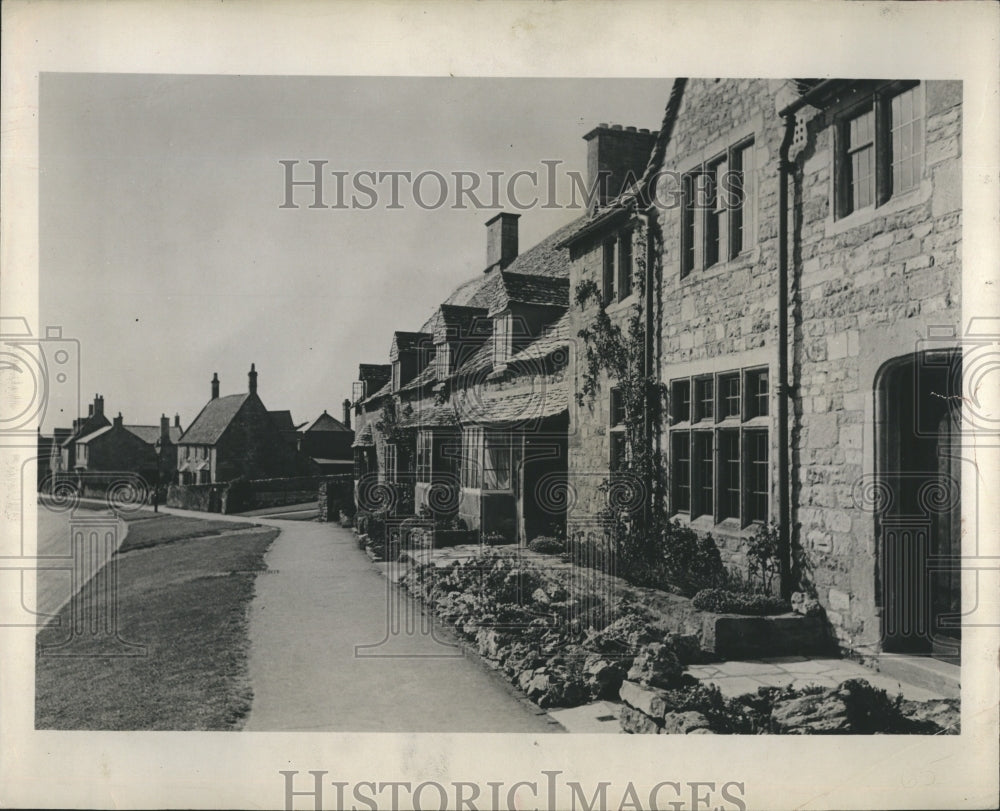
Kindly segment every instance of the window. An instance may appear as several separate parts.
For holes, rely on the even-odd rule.
[[[681,208],[681,278],[685,277],[698,268],[705,269],[734,258],[754,245],[756,241],[754,212],[756,188],[755,179],[754,141],[750,139],[736,144],[682,176],[681,185],[683,202]]]
[[[394,482],[397,480],[398,465],[398,449],[396,445],[388,442],[384,447],[384,462],[383,481]]]
[[[505,313],[494,318],[493,335],[493,343],[494,365],[503,365],[508,361],[511,355],[512,347],[512,342],[511,325],[512,317],[510,313]]]
[[[603,244],[602,298],[605,305],[628,298],[633,292],[633,270],[632,232],[627,230],[614,237],[606,240]]]
[[[748,371],[745,378],[746,398],[747,411],[745,417],[749,419],[768,416],[769,412],[769,386],[767,369],[758,369]]]
[[[712,420],[714,413],[714,381],[712,377],[703,377],[695,380],[695,414],[692,421]]]
[[[479,428],[468,428],[463,431],[462,440],[461,473],[461,483],[463,487],[478,489],[482,484],[481,469],[481,456],[483,441],[483,430]]]
[[[719,418],[724,419],[740,416],[740,377],[738,372],[719,376],[720,391],[719,396]]]
[[[416,454],[416,470],[418,482],[431,482],[433,454],[433,433],[428,430],[422,430],[417,433]]]
[[[512,490],[512,451],[513,439],[510,433],[489,431],[485,436],[485,442],[482,485],[483,489],[490,490]]]
[[[611,390],[610,397],[610,427],[614,427],[624,425],[625,417],[624,399],[622,395],[621,389],[616,387]]]
[[[398,360],[392,363],[391,391],[398,391],[401,385],[401,362]]]
[[[451,368],[451,348],[449,343],[445,342],[437,345],[435,354],[436,376],[440,379],[444,379],[450,374]]]
[[[676,379],[670,382],[672,416],[668,448],[671,483],[671,508],[673,513],[686,513],[692,519],[708,515],[715,523],[731,520],[744,527],[753,522],[767,522],[770,498],[769,432],[765,418],[769,415],[769,376],[766,366],[743,370]]]
[[[613,431],[609,433],[610,443],[610,452],[609,467],[611,471],[619,471],[624,469],[626,462],[626,435],[624,431]]]
[[[354,403],[357,403],[364,399],[366,394],[364,381],[355,381],[352,386],[352,399]]]
[[[673,423],[685,422],[690,420],[691,396],[691,385],[688,379],[674,381],[671,385],[671,417]]]
[[[919,187],[924,172],[924,98],[920,84],[895,82],[865,95],[839,115],[835,130],[835,211],[838,218],[862,209],[882,205],[893,196]]]

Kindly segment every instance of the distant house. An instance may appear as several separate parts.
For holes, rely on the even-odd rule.
[[[353,461],[352,444],[354,440],[354,433],[350,427],[350,400],[344,400],[344,408],[343,421],[336,420],[325,409],[322,414],[302,429],[299,433],[299,450],[314,461],[324,474],[351,473],[353,469]]]
[[[104,415],[104,397],[98,394],[95,398],[93,403],[88,406],[88,417],[74,419],[71,431],[58,446],[58,455],[53,454],[51,468],[58,472],[73,472],[76,468],[76,442],[81,438],[111,424]]]
[[[289,410],[277,410],[268,412],[271,417],[274,421],[283,437],[294,447],[298,446],[300,431],[307,423],[302,423],[296,426]]]
[[[250,479],[277,478],[315,474],[318,468],[308,457],[298,452],[289,438],[289,424],[295,431],[289,414],[287,422],[267,410],[257,393],[257,373],[253,364],[248,375],[248,392],[220,397],[218,375],[214,374],[211,384],[211,398],[178,441],[177,467],[179,482],[183,484],[198,484],[224,482],[243,477]]]
[[[176,443],[181,435],[179,416],[175,416],[175,424],[171,426],[169,419],[164,415],[159,426],[143,425],[125,425],[120,412],[110,424],[77,439],[75,443],[75,470],[80,473],[89,472],[128,472],[137,473],[151,483],[160,480],[160,471],[174,472],[176,466]]]

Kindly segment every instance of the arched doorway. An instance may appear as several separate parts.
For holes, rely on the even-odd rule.
[[[884,365],[876,379],[876,468],[880,492],[876,524],[879,571],[876,586],[882,608],[882,646],[884,651],[926,654],[958,662],[960,647],[960,470],[961,356],[958,350],[928,350],[899,357]]]

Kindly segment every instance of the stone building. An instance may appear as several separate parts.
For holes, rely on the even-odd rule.
[[[94,402],[88,405],[88,417],[74,419],[70,433],[62,441],[58,446],[58,453],[53,450],[51,469],[56,472],[73,472],[76,467],[76,443],[78,439],[110,424],[104,413],[104,398],[99,394],[94,397]]]
[[[362,379],[355,384],[355,394],[363,390],[367,395],[355,401],[356,439],[356,479],[394,485],[398,504],[415,513],[428,506],[436,513],[454,515],[469,529],[520,541],[564,531],[565,511],[552,491],[565,484],[568,395],[565,379],[568,358],[565,314],[569,306],[568,255],[557,245],[573,226],[567,226],[521,255],[518,251],[518,215],[500,214],[488,221],[486,270],[454,291],[416,332],[394,332],[389,354],[389,376],[380,388],[370,393]],[[365,507],[365,495],[359,492],[359,506]]]
[[[231,481],[236,478],[259,479],[314,475],[319,471],[312,461],[298,451],[287,435],[287,424],[276,422],[257,394],[257,373],[252,363],[248,378],[248,390],[244,393],[220,397],[220,382],[216,373],[211,382],[211,398],[177,442],[177,470],[180,484],[205,484]]]
[[[600,292],[600,308],[624,329],[632,317],[645,327],[639,374],[649,374],[659,395],[643,402],[642,441],[660,453],[667,473],[661,508],[682,523],[713,536],[730,565],[743,567],[745,542],[763,524],[778,527],[784,588],[814,591],[841,646],[862,653],[909,651],[955,659],[958,649],[959,582],[953,556],[958,555],[960,352],[961,84],[956,82],[709,80],[675,81],[660,130],[637,184],[618,197],[597,201],[587,219],[565,242],[572,256],[571,283],[592,282]],[[570,532],[586,532],[602,504],[599,484],[626,448],[618,381],[604,377],[570,429],[569,472],[577,502]],[[597,306],[570,306],[570,335],[592,323]],[[574,386],[580,394],[585,379],[578,359]]]
[[[178,415],[173,423],[164,415],[159,426],[137,425],[125,425],[121,413],[113,419],[112,423],[76,440],[76,471],[81,473],[112,472],[132,472],[138,474],[151,483],[166,477],[172,477],[176,469],[176,444],[182,433]]]
[[[312,422],[302,427],[298,434],[298,450],[313,460],[324,474],[350,474],[353,470],[353,457],[352,446],[354,439],[354,433],[350,427],[350,401],[346,400],[344,406],[343,421],[337,420],[325,411]]]

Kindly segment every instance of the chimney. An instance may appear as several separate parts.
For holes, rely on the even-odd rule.
[[[174,422],[174,427],[178,429],[179,430],[181,429],[181,425],[179,416],[180,415],[175,413]]]
[[[123,417],[120,411],[117,416],[113,419],[113,423],[116,428],[122,427],[123,423]]]
[[[96,395],[94,405],[94,416],[103,416],[104,412],[104,399],[102,395]]]
[[[343,423],[346,428],[351,428],[351,399],[344,399],[342,404],[343,410]]]
[[[161,443],[164,444],[170,442],[170,422],[168,417],[163,413],[160,420],[160,435]]]
[[[256,394],[257,390],[257,374],[254,363],[252,363],[251,368],[248,374],[248,379],[249,383],[248,388],[249,393]]]
[[[519,214],[501,213],[486,222],[487,234],[487,261],[486,272],[498,266],[501,270],[515,260],[518,254],[518,224]]]
[[[92,418],[94,415],[94,404],[89,404],[88,407],[88,418]]]
[[[219,389],[220,383],[217,372],[213,373],[213,377],[211,383],[211,399],[218,399],[219,395]]]
[[[658,133],[647,129],[625,128],[618,124],[610,125],[603,123],[582,137],[588,142],[587,166],[588,170],[588,189],[593,191],[593,195],[588,201],[588,213],[592,214],[597,207],[602,206],[619,195],[627,185],[638,181],[642,176],[652,152]]]

